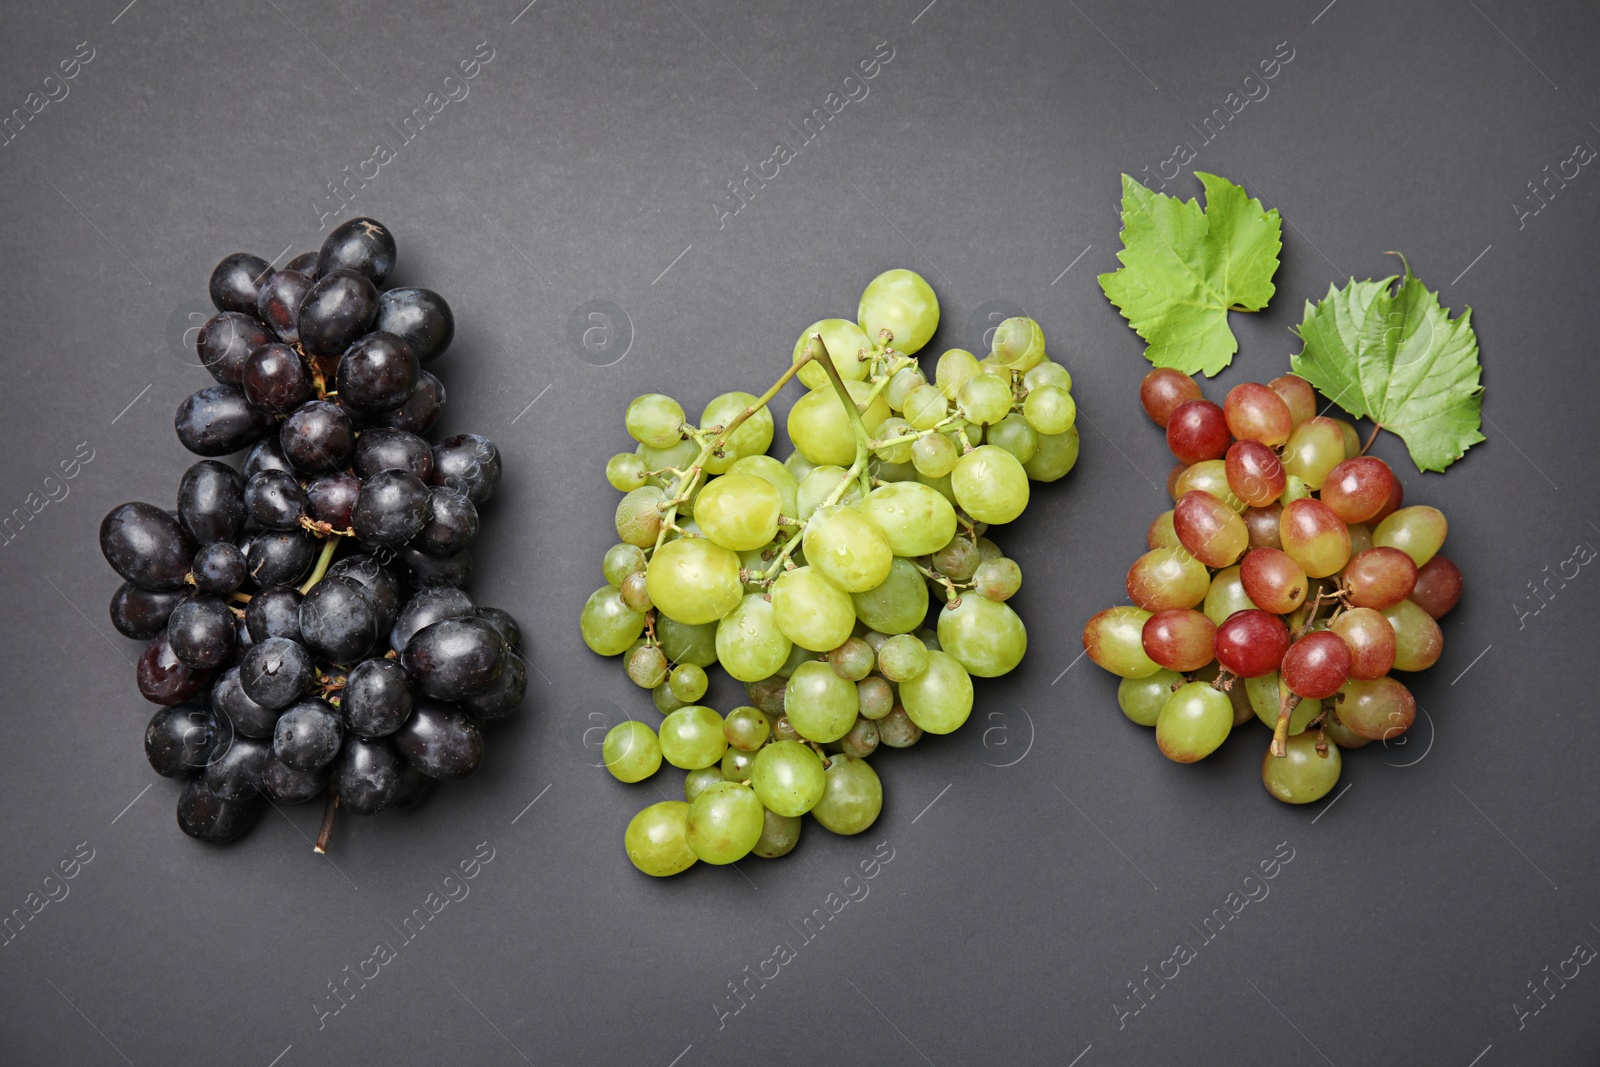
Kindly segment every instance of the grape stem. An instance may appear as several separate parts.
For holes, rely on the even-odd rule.
[[[870,476],[866,461],[871,451],[871,438],[861,417],[861,412],[854,399],[849,393],[819,331],[811,336],[803,362],[812,361],[820,363],[847,413],[856,437],[856,460],[851,469],[852,475],[859,477],[864,497],[872,491]],[[877,384],[881,388],[888,383],[886,379]]]
[[[339,538],[329,538],[324,544],[315,566],[307,580],[299,588],[299,592],[303,595],[307,594],[325,576],[340,543]]]
[[[325,855],[329,845],[333,828],[335,815],[339,805],[339,795],[331,782],[328,789],[326,805],[319,831],[314,847],[314,852],[320,855]]]
[[[1301,701],[1301,697],[1288,691],[1281,700],[1279,714],[1274,730],[1274,734],[1270,749],[1273,756],[1283,759],[1286,755],[1286,742],[1289,731],[1290,717]]]
[[[1373,429],[1358,455],[1365,455],[1372,445],[1383,428],[1381,424],[1374,423]]]

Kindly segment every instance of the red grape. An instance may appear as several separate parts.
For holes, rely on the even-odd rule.
[[[1434,619],[1439,619],[1449,612],[1459,600],[1462,589],[1462,576],[1456,565],[1446,557],[1436,555],[1417,571],[1415,587],[1406,595]]]
[[[1330,624],[1331,631],[1339,635],[1348,647],[1351,655],[1350,678],[1369,680],[1384,676],[1393,666],[1396,649],[1395,634],[1387,619],[1375,609],[1357,607],[1341,613]]]
[[[1338,705],[1336,713],[1342,725],[1358,736],[1373,740],[1385,740],[1403,733],[1414,722],[1416,711],[1415,699],[1405,686],[1388,675],[1374,680],[1350,680],[1343,688],[1343,699]]]
[[[1258,609],[1245,609],[1233,613],[1218,627],[1214,645],[1216,659],[1228,670],[1243,678],[1259,677],[1278,669],[1290,645],[1290,637],[1286,626],[1277,615]]]
[[[1367,520],[1367,525],[1374,528],[1392,513],[1403,506],[1404,496],[1404,489],[1398,478],[1394,478],[1391,496],[1378,512]]]
[[[1281,548],[1280,523],[1282,506],[1275,502],[1262,507],[1253,507],[1246,510],[1242,516],[1246,524],[1249,535],[1250,548],[1268,547]]]
[[[1222,409],[1210,401],[1200,399],[1186,401],[1173,411],[1167,426],[1167,442],[1170,450],[1182,463],[1191,464],[1205,460],[1221,458],[1227,450],[1230,438],[1226,419]]]
[[[1171,368],[1155,368],[1146,375],[1140,384],[1140,401],[1147,415],[1160,427],[1166,428],[1174,411],[1185,402],[1202,398],[1202,394],[1199,386],[1191,377]]]
[[[1409,555],[1398,549],[1390,547],[1379,547],[1366,550],[1352,557],[1344,569],[1344,585],[1348,593],[1350,603],[1357,607],[1384,610],[1411,596],[1419,578],[1419,571]]]
[[[1226,473],[1229,486],[1246,504],[1256,507],[1263,507],[1276,501],[1284,491],[1286,484],[1286,475],[1278,455],[1267,445],[1255,440],[1238,440],[1226,452]]]
[[[1292,414],[1285,401],[1270,387],[1250,381],[1234,387],[1225,398],[1224,410],[1228,428],[1236,439],[1258,441],[1269,448],[1285,444],[1293,428]]]
[[[1323,699],[1331,696],[1341,688],[1349,677],[1352,661],[1350,649],[1341,636],[1330,631],[1313,631],[1296,640],[1284,655],[1281,667],[1283,680],[1290,690],[1305,699]]]
[[[1383,460],[1368,456],[1360,456],[1344,461],[1334,467],[1322,485],[1321,500],[1347,524],[1365,523],[1383,509],[1392,494],[1395,482],[1392,471]]]
[[[1174,528],[1181,543],[1199,561],[1209,567],[1218,568],[1227,567],[1237,560],[1248,545],[1248,532],[1242,519],[1233,510],[1210,494],[1202,491],[1192,491],[1185,494],[1176,504],[1173,515]]]
[[[1190,609],[1168,609],[1156,613],[1145,622],[1142,632],[1142,643],[1147,656],[1163,667],[1180,672],[1195,671],[1213,661],[1216,626],[1203,613]]]
[[[1287,614],[1305,602],[1308,590],[1308,580],[1303,570],[1287,553],[1275,548],[1255,548],[1246,553],[1241,562],[1240,577],[1246,593],[1257,606],[1275,614]]]
[[[1303,498],[1291,502],[1284,508],[1280,517],[1280,536],[1283,548],[1301,567],[1310,578],[1329,577],[1345,566],[1350,556],[1350,537],[1348,527],[1325,505],[1313,498]]]
[[[1292,424],[1297,426],[1315,416],[1317,408],[1317,400],[1314,390],[1307,380],[1295,375],[1284,375],[1270,381],[1268,385],[1285,403],[1290,412]]]

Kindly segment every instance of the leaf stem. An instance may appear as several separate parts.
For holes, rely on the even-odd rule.
[[[1365,455],[1371,447],[1384,426],[1375,422],[1372,431],[1358,455]]]

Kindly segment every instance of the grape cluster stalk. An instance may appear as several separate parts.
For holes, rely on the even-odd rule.
[[[939,356],[931,383],[916,357],[939,325],[938,299],[922,276],[899,268],[874,278],[860,299],[857,320],[824,318],[801,332],[785,373],[761,396],[735,391],[713,398],[693,425],[680,402],[659,393],[639,396],[628,405],[624,424],[637,447],[610,458],[606,479],[624,495],[614,514],[618,542],[603,555],[603,584],[582,607],[579,630],[591,651],[621,658],[628,679],[651,692],[661,723],[621,722],[603,740],[604,765],[621,782],[644,782],[665,762],[686,771],[682,799],[653,803],[634,816],[624,835],[624,848],[636,868],[654,877],[677,874],[701,860],[714,865],[785,855],[797,845],[806,813],[831,833],[856,834],[874,824],[883,804],[883,785],[869,759],[881,748],[908,748],[926,733],[948,734],[966,722],[974,702],[973,677],[998,677],[1017,667],[1027,650],[1027,629],[1008,602],[1021,586],[1021,569],[984,534],[1019,517],[1030,501],[1030,482],[1055,482],[1073,468],[1080,450],[1069,371],[1047,357],[1040,325],[1020,316],[1000,324],[986,359],[955,348]],[[767,454],[776,430],[770,402],[796,377],[807,390],[786,416],[793,452],[783,460]],[[702,703],[713,663],[745,685],[749,703],[722,714]]]
[[[1305,379],[1292,375],[1234,386],[1221,406],[1203,398],[1198,383],[1175,369],[1158,367],[1141,383],[1141,404],[1178,460],[1167,483],[1174,506],[1149,524],[1146,551],[1127,571],[1129,604],[1100,611],[1083,628],[1084,648],[1095,663],[1120,677],[1117,702],[1129,720],[1153,729],[1160,752],[1176,762],[1196,762],[1218,749],[1234,730],[1257,718],[1272,732],[1259,772],[1268,793],[1285,803],[1306,804],[1326,796],[1341,776],[1342,751],[1398,737],[1413,724],[1417,709],[1411,690],[1391,673],[1425,671],[1443,654],[1443,635],[1437,621],[1455,607],[1463,589],[1460,569],[1440,552],[1449,529],[1444,513],[1427,505],[1404,506],[1404,487],[1387,463],[1370,455],[1350,423],[1317,415],[1317,394]]]
[[[218,310],[196,337],[199,357],[216,382],[180,403],[174,425],[181,444],[201,457],[180,478],[175,512],[144,502],[123,503],[104,516],[99,535],[104,558],[125,581],[109,603],[112,623],[124,636],[148,642],[136,665],[137,689],[158,707],[145,732],[145,754],[158,775],[182,780],[176,815],[181,831],[205,842],[228,843],[249,831],[267,802],[299,803],[323,797],[327,803],[315,850],[327,850],[337,809],[363,815],[418,806],[438,781],[464,778],[482,761],[484,724],[512,715],[525,696],[527,668],[519,625],[505,610],[477,606],[463,588],[472,573],[471,547],[502,473],[494,442],[473,433],[427,442],[445,401],[444,385],[424,367],[446,351],[454,336],[454,314],[441,295],[423,288],[383,287],[398,255],[391,231],[370,218],[354,218],[335,228],[317,251],[297,255],[279,270],[248,252],[227,255],[210,274],[209,293]],[[222,459],[248,448],[241,469]]]

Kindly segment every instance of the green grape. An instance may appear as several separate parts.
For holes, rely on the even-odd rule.
[[[975,543],[959,532],[944,546],[930,556],[934,570],[957,583],[965,583],[971,578],[980,562],[979,552]]]
[[[1023,403],[1023,415],[1031,426],[1040,434],[1063,434],[1075,424],[1076,406],[1072,396],[1065,390],[1053,385],[1046,385],[1030,390]]]
[[[799,740],[799,736],[786,716],[780,715],[773,722],[773,741],[794,741]]]
[[[991,524],[1002,524],[1012,521],[1022,513],[1029,500],[1028,478],[1021,464],[1010,452],[993,445],[983,445],[964,455],[952,471],[951,484],[958,503],[967,514],[978,521]]]
[[[743,595],[739,574],[739,559],[734,553],[703,538],[686,538],[668,542],[655,551],[647,571],[648,590],[651,599],[661,612],[681,622],[692,624],[714,623],[739,604]]]
[[[859,380],[867,377],[870,367],[870,357],[874,348],[873,342],[857,323],[839,317],[816,321],[801,333],[793,348],[792,363],[799,363],[806,355],[812,335],[820,333],[825,347],[841,378],[845,380]],[[813,362],[802,367],[797,376],[806,387],[813,390],[827,388],[830,382],[821,363]]]
[[[1345,420],[1335,418],[1331,420],[1340,427],[1345,447],[1344,458],[1348,459],[1357,457],[1362,453],[1363,447],[1361,439],[1353,424]]]
[[[923,731],[908,715],[903,706],[895,705],[886,716],[878,720],[880,744],[897,749],[909,747],[921,739]]]
[[[1005,558],[1003,551],[992,540],[980,535],[975,542],[979,551],[980,562],[987,562],[991,560]]]
[[[940,651],[941,647],[935,630],[927,628],[920,628],[914,632],[913,636],[920,640],[929,651]]]
[[[1022,621],[1008,605],[980,596],[969,595],[958,597],[940,611],[937,626],[941,647],[961,664],[969,674],[981,677],[995,677],[1006,674],[1019,664],[1027,648],[1027,633]]]
[[[656,877],[670,876],[681,872],[694,864],[698,858],[688,845],[688,816],[690,804],[677,801],[662,801],[646,807],[630,820],[625,833],[625,849],[632,863],[643,873]]]
[[[756,795],[767,808],[782,816],[797,817],[811,810],[824,793],[826,783],[822,761],[810,747],[796,740],[778,740],[761,748],[756,754],[752,768],[751,783]]]
[[[750,787],[735,782],[725,781],[708,786],[688,805],[686,841],[693,854],[703,861],[716,865],[732,863],[748,855],[760,837],[764,823],[762,805]]]
[[[782,461],[785,467],[795,479],[797,485],[817,466],[798,451],[793,451]]]
[[[910,393],[919,386],[929,384],[920,367],[912,366],[900,369],[892,376],[884,394],[887,403],[897,412],[903,412]]]
[[[1235,513],[1243,513],[1248,504],[1234,492],[1227,478],[1225,460],[1203,460],[1190,466],[1181,473],[1173,485],[1174,496],[1179,499],[1189,491],[1202,491],[1224,504]]]
[[[887,578],[894,555],[884,532],[863,513],[850,506],[834,505],[821,508],[813,513],[804,531],[803,544],[809,566],[835,587],[845,592],[861,592],[877,587]]]
[[[1020,566],[1013,560],[1003,557],[981,561],[972,577],[973,588],[976,593],[990,600],[1004,602],[1017,593],[1022,581]]]
[[[965,382],[980,373],[978,361],[972,353],[963,349],[950,349],[941,355],[936,365],[936,383],[948,399],[955,400]]]
[[[652,393],[640,396],[631,401],[626,411],[625,422],[628,433],[639,443],[658,449],[668,448],[680,439],[685,416],[684,410],[678,402],[665,395]]]
[[[595,652],[604,656],[615,656],[624,653],[642,633],[646,622],[645,615],[630,610],[622,600],[619,591],[609,584],[592,593],[583,607],[580,618],[580,632],[586,644]]]
[[[713,475],[724,474],[738,459],[764,454],[771,443],[774,432],[774,421],[771,411],[763,406],[750,415],[723,443],[720,456],[713,452],[703,465],[706,472]],[[700,425],[706,428],[728,425],[759,399],[755,395],[743,392],[727,392],[713,399],[706,407],[701,417]]]
[[[1058,480],[1070,471],[1075,465],[1079,455],[1080,441],[1078,429],[1074,426],[1061,435],[1038,434],[1036,441],[1036,450],[1033,456],[1023,467],[1030,480],[1049,483]]]
[[[921,642],[909,634],[900,634],[889,639],[879,648],[877,657],[879,668],[888,680],[899,683],[918,677],[926,671],[929,663],[927,651]]]
[[[859,714],[863,717],[874,720],[880,720],[891,712],[895,702],[895,689],[884,677],[870,676],[857,683]]]
[[[1010,452],[1021,464],[1025,464],[1033,458],[1037,450],[1038,435],[1021,413],[1011,413],[987,430],[985,439],[990,444]]]
[[[1317,752],[1315,735],[1303,733],[1289,738],[1284,758],[1275,757],[1270,751],[1264,754],[1261,766],[1261,776],[1266,789],[1278,800],[1293,804],[1304,804],[1318,800],[1327,795],[1338,780],[1342,759],[1338,745],[1329,745],[1325,755]]]
[[[958,400],[959,411],[966,419],[975,424],[990,425],[1000,422],[1010,410],[1012,399],[1012,391],[1008,380],[992,374],[978,374],[968,379],[960,390]]]
[[[913,431],[906,419],[895,416],[886,420],[879,429],[877,437],[878,444],[874,451],[880,463],[897,466],[909,463],[912,453],[913,441],[909,436]]]
[[[669,713],[663,720],[658,730],[660,744],[664,758],[675,767],[692,770],[708,767],[720,761],[728,745],[723,734],[723,719],[713,709],[699,705],[688,705]]]
[[[751,850],[751,854],[764,858],[776,858],[786,855],[798,844],[803,821],[798,817],[781,816],[769,809],[764,812],[764,821],[762,833],[756,844]]]
[[[1070,394],[1072,386],[1072,378],[1070,372],[1061,364],[1045,359],[1024,374],[1024,386],[1030,391],[1037,390],[1047,386],[1052,386]]]
[[[848,465],[855,459],[855,434],[848,412],[838,394],[831,387],[813,391],[800,399],[791,407],[787,424],[789,436],[796,449],[817,464]],[[880,396],[874,396],[872,387],[865,382],[847,381],[845,385],[869,436],[875,433],[891,415],[888,403]]]
[[[946,652],[928,649],[928,668],[917,677],[900,682],[899,691],[901,703],[912,721],[924,731],[939,734],[950,733],[964,723],[971,711],[973,700],[973,687],[969,673],[956,658]]]
[[[770,718],[775,718],[782,714],[786,677],[775,675],[756,682],[746,683],[745,689],[749,701]]]
[[[811,814],[822,827],[836,834],[847,835],[859,833],[871,826],[881,812],[883,797],[881,781],[876,773],[866,761],[854,755],[840,754],[831,757],[825,775],[826,787],[821,797],[811,810]]]
[[[1280,702],[1290,695],[1287,686],[1282,684],[1280,672],[1274,671],[1268,674],[1243,680],[1249,704],[1256,717],[1270,728],[1275,728],[1280,712]],[[1322,701],[1313,699],[1302,699],[1291,714],[1288,733],[1295,735],[1300,734],[1306,727],[1322,710]],[[1236,679],[1235,686],[1241,683]]]
[[[1393,669],[1404,671],[1420,671],[1432,666],[1442,653],[1443,643],[1442,631],[1435,620],[1411,599],[1405,599],[1381,611],[1395,633],[1395,653]]]
[[[632,649],[626,657],[626,672],[631,680],[640,687],[653,690],[665,682],[669,670],[668,661],[660,649],[649,645],[640,644]]]
[[[932,489],[947,500],[953,507],[957,503],[950,475],[934,478],[919,472],[918,477],[918,482]]]
[[[754,752],[764,745],[770,734],[770,720],[759,709],[749,706],[742,706],[731,710],[724,720],[723,730],[725,738],[734,749],[746,752]]]
[[[840,741],[841,751],[849,755],[864,758],[871,756],[876,750],[880,742],[879,730],[876,721],[866,717],[859,717],[850,730]]]
[[[749,593],[717,624],[715,643],[717,659],[728,673],[737,680],[749,683],[766,679],[784,666],[792,651],[792,644],[776,625],[772,603],[760,593]]]
[[[915,481],[917,477],[917,471],[913,463],[887,463],[873,458],[868,465],[868,474],[875,482],[880,483]]]
[[[853,504],[863,499],[858,482],[850,478],[845,468],[829,464],[816,467],[801,480],[798,487],[796,517],[807,521],[821,505],[837,490],[841,483],[848,481],[848,487],[836,503]]]
[[[690,625],[668,616],[658,615],[656,623],[656,634],[662,650],[669,660],[676,663],[691,663],[703,667],[708,667],[717,661],[716,645],[717,623]]]
[[[712,480],[700,491],[695,507],[695,520],[708,538],[725,549],[741,552],[759,549],[771,542],[777,531],[783,501],[778,489],[768,481],[753,474],[730,473]]]
[[[1037,322],[1026,317],[1013,317],[1002,322],[995,332],[992,343],[992,356],[1003,366],[1023,372],[1030,370],[1045,359],[1045,343],[1042,331]]]
[[[620,541],[642,549],[654,546],[661,529],[663,516],[659,506],[667,499],[662,490],[651,485],[630,492],[618,503],[615,514],[615,528]]]
[[[671,692],[670,688],[663,683],[651,691],[652,700],[657,710],[664,716],[687,706],[684,702],[679,701]]]
[[[1286,479],[1286,485],[1278,500],[1280,504],[1286,506],[1296,500],[1303,499],[1311,496],[1312,492],[1309,486],[1297,476],[1289,475]]]
[[[851,594],[852,605],[859,620],[878,632],[886,634],[906,634],[919,627],[927,616],[929,593],[926,582],[908,559],[896,555],[891,564],[888,576],[880,585],[864,592]]]
[[[634,453],[619,453],[608,460],[606,467],[606,477],[609,484],[617,490],[626,492],[643,487],[647,483],[646,468],[643,459]]]
[[[950,436],[942,433],[924,435],[914,443],[911,450],[912,463],[919,474],[940,477],[947,476],[960,458],[960,448]]]
[[[797,512],[798,479],[783,463],[768,455],[747,455],[734,462],[726,473],[752,475],[766,481],[778,491],[781,504],[780,510],[782,514],[794,516]]]
[[[884,642],[888,640],[891,635],[877,631],[863,624],[857,635],[869,646],[875,656],[878,650]]]
[[[1204,599],[1203,612],[1213,623],[1219,626],[1236,611],[1257,608],[1244,589],[1240,574],[1240,565],[1234,565],[1218,571],[1213,577]]]
[[[796,645],[814,652],[826,652],[836,647],[851,635],[857,617],[850,595],[837,589],[808,565],[784,572],[773,585],[771,595],[775,622],[784,635]]]
[[[1233,706],[1228,696],[1208,683],[1196,681],[1185,684],[1169,696],[1159,712],[1155,726],[1157,743],[1163,754],[1176,762],[1191,763],[1203,758],[1217,749],[1231,732],[1233,721]]]
[[[712,784],[724,781],[719,763],[711,766],[694,770],[687,772],[684,785],[685,801],[691,803],[702,792]]]
[[[1319,490],[1331,470],[1347,457],[1343,432],[1334,420],[1323,417],[1314,417],[1294,428],[1282,449],[1282,464],[1286,474],[1299,479],[1312,491]]]
[[[651,776],[658,770],[662,761],[662,750],[655,732],[646,724],[630,720],[617,725],[607,733],[602,746],[602,756],[607,768],[614,777],[625,783],[635,783]]]
[[[935,490],[919,481],[893,483],[875,488],[857,508],[883,532],[894,555],[908,557],[928,555],[945,545],[955,533],[956,517],[950,503]]]
[[[638,546],[620,542],[608,549],[603,558],[602,571],[608,583],[614,587],[620,588],[626,578],[630,575],[643,572],[647,564],[647,558],[643,550]]]
[[[903,410],[906,418],[915,430],[928,430],[937,425],[950,414],[949,402],[945,395],[936,385],[922,384],[912,389],[905,399]]]
[[[766,587],[764,583],[763,574],[776,554],[771,544],[760,548],[738,553],[741,568],[745,575],[743,586],[746,593],[765,593]]]
[[[1175,684],[1183,683],[1183,674],[1162,667],[1153,674],[1140,678],[1122,678],[1118,686],[1118,703],[1125,716],[1139,726],[1154,727],[1161,709],[1174,690]]]
[[[913,355],[924,346],[936,330],[939,320],[939,307],[937,298],[929,285],[918,273],[905,269],[892,269],[879,275],[868,284],[861,297],[858,312],[858,320],[867,336],[876,343],[886,329],[890,335],[892,348],[904,354]]]
[[[872,671],[876,661],[876,654],[871,646],[863,638],[853,637],[828,653],[827,661],[836,674],[847,681],[856,682],[862,680]]]
[[[797,645],[791,645],[791,652],[783,665],[775,672],[778,677],[785,681],[792,676],[793,672],[803,663],[816,661],[818,658],[816,652]]]
[[[724,780],[734,782],[744,782],[749,780],[755,755],[751,752],[741,750],[730,746],[725,752],[720,763],[720,771]]]
[[[665,448],[655,448],[642,443],[637,446],[635,452],[643,461],[648,469],[659,473],[650,479],[650,484],[668,491],[675,485],[676,477],[670,473],[671,469],[684,470],[691,466],[699,453],[700,447],[693,439],[681,439]]]
[[[1169,509],[1160,514],[1151,524],[1147,530],[1147,544],[1151,550],[1181,547],[1181,542],[1177,536],[1174,524],[1174,509]]]
[[[690,705],[703,697],[709,686],[709,680],[705,670],[696,665],[687,663],[679,665],[672,670],[667,683],[670,687],[674,696]]]
[[[821,743],[838,740],[848,731],[858,712],[858,699],[856,687],[852,682],[842,678],[825,662],[813,661],[798,666],[787,683],[785,694],[785,715],[798,734],[805,739]]]
[[[1152,612],[1133,606],[1120,606],[1103,610],[1092,617],[1085,625],[1082,638],[1088,657],[1100,667],[1125,678],[1145,678],[1161,669],[1144,651],[1142,641],[1143,624],[1151,617]]]
[[[648,582],[645,574],[635,573],[628,576],[623,582],[619,590],[623,602],[633,611],[643,613],[648,611],[654,606],[648,594]]]
[[[1428,563],[1444,544],[1448,531],[1448,523],[1441,511],[1428,506],[1412,506],[1398,509],[1384,518],[1372,533],[1373,546],[1396,548],[1410,556],[1419,568]]]

